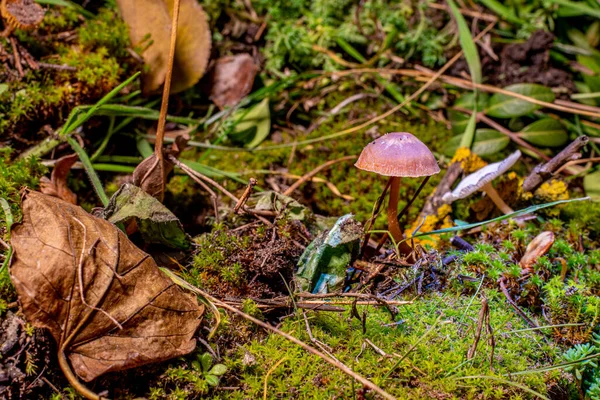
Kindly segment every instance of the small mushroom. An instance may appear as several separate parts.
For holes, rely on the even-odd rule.
[[[521,156],[521,152],[518,150],[504,160],[496,163],[490,164],[467,176],[458,184],[454,190],[445,194],[442,199],[445,203],[450,204],[456,200],[465,198],[479,190],[484,191],[499,209],[505,214],[509,214],[514,212],[503,200],[491,184],[492,181],[507,171],[511,167],[512,167]]]
[[[394,239],[397,243],[404,238],[398,220],[399,183],[402,177],[425,177],[419,189],[423,187],[431,175],[439,173],[440,169],[434,156],[425,144],[410,133],[402,132],[393,132],[385,135],[368,144],[361,153],[355,165],[359,169],[389,177],[390,194],[387,213],[388,223],[388,229]],[[405,254],[410,252],[410,247],[406,245],[400,249]]]
[[[6,36],[15,29],[31,29],[38,25],[42,20],[45,14],[45,10],[33,0],[2,0],[0,4],[0,14],[4,19],[6,27],[5,31],[2,36]]]

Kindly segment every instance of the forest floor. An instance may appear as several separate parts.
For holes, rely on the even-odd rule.
[[[167,72],[173,1],[49,1],[7,0],[0,8],[4,30],[0,45],[0,399],[52,398],[179,399],[369,399],[373,398],[490,399],[513,398],[600,399],[600,158],[600,3],[593,0],[444,1],[376,0],[204,0],[181,0],[169,108],[161,108],[161,91]],[[402,177],[399,187],[401,242],[388,225],[389,178],[353,166],[366,145],[389,132],[409,132],[428,147],[441,170],[422,185],[422,178]],[[483,169],[498,173],[491,184],[459,199],[448,195],[464,178]],[[118,317],[131,305],[148,313],[145,321]],[[110,274],[106,291],[98,295],[100,281]],[[161,303],[157,300],[167,290],[178,292]],[[146,302],[146,289],[163,291]],[[130,279],[126,265],[141,273]],[[494,192],[507,204],[500,210]]]

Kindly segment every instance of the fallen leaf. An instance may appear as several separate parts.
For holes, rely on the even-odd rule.
[[[23,221],[13,229],[11,242],[15,252],[10,270],[11,277],[27,320],[34,326],[48,329],[57,342],[61,367],[72,384],[77,382],[71,372],[71,368],[82,380],[89,381],[103,374],[161,361],[189,353],[195,348],[194,335],[198,327],[203,310],[195,297],[185,293],[159,270],[153,259],[130,242],[120,230],[109,222],[92,216],[79,207],[39,192],[27,191],[22,199]]]
[[[134,219],[145,243],[161,244],[178,249],[189,249],[190,241],[181,224],[175,215],[156,199],[138,187],[130,184],[124,184],[111,198],[109,204],[101,213],[103,218],[114,224],[125,223]]]
[[[129,34],[132,44],[143,48],[142,56],[149,70],[143,74],[142,84],[143,92],[147,95],[158,90],[164,82],[167,70],[171,30],[171,14],[173,6],[173,0],[117,0],[122,17],[129,27]],[[196,84],[203,75],[206,69],[210,55],[211,41],[211,36],[206,14],[196,0],[181,0],[172,80],[170,93],[176,93],[186,89]]]
[[[178,136],[173,144],[164,153],[164,158],[162,166],[155,152],[145,159],[135,168],[133,175],[133,181],[134,185],[139,187],[152,196],[162,202],[164,198],[164,189],[167,177],[172,171],[174,167],[172,163],[168,161],[167,156],[172,155],[177,158],[187,143],[187,139],[182,136]]]
[[[329,293],[341,288],[346,276],[346,269],[358,255],[360,240],[364,233],[362,225],[353,219],[352,213],[339,218],[331,230],[322,232],[314,241],[309,244],[300,258],[295,278],[299,288],[304,291],[312,291],[312,293]]]
[[[553,245],[555,238],[553,232],[548,231],[544,231],[535,237],[528,245],[524,254],[519,263],[522,269],[531,269],[535,264],[541,256],[545,255]]]
[[[142,89],[145,95],[155,92],[164,83],[167,70],[170,41],[170,31],[171,21],[165,0],[116,0],[123,19],[129,27],[129,35],[132,46],[145,48],[141,54],[145,64],[150,68],[142,74]]]
[[[251,108],[244,110],[238,110],[229,118],[236,123],[235,127],[229,135],[230,139],[236,142],[244,144],[246,148],[255,148],[267,138],[270,132],[271,124],[269,102],[269,98],[265,99]]]
[[[180,5],[180,11],[177,29],[177,39],[173,69],[173,74],[170,93],[176,93],[185,90],[195,85],[205,73],[210,56],[211,44],[211,33],[206,14],[197,0],[181,0]],[[171,14],[172,12],[174,0],[166,0]]]
[[[219,58],[211,69],[210,76],[210,93],[209,98],[221,109],[235,105],[251,91],[258,68],[251,56],[247,54],[238,54],[236,55]]]
[[[59,198],[72,204],[77,204],[77,195],[70,190],[67,185],[67,179],[70,169],[78,159],[77,153],[63,157],[57,160],[54,166],[54,168],[51,174],[51,178],[43,177],[40,183],[40,191],[45,194]]]

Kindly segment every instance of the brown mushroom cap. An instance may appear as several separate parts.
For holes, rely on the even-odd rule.
[[[411,134],[406,132],[393,132],[385,135],[368,144],[361,153],[358,160],[354,165],[359,169],[375,173],[386,176],[401,177],[415,177],[430,176],[439,173],[440,169],[434,156],[425,144]]]
[[[40,23],[44,17],[45,11],[42,7],[33,0],[2,0],[0,7],[0,12],[2,16],[13,28],[22,29],[29,29],[34,27]]]

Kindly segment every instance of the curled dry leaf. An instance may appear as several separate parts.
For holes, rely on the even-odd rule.
[[[77,204],[77,196],[67,187],[67,179],[70,169],[78,159],[77,153],[63,157],[57,160],[52,171],[50,179],[43,177],[41,181],[40,189],[42,193],[56,197],[57,197],[72,204]]]
[[[238,54],[238,55],[222,57],[217,60],[211,70],[210,75],[210,99],[221,109],[235,105],[251,91],[258,68],[251,56],[247,54]]]
[[[121,15],[129,27],[130,40],[134,46],[143,48],[142,56],[149,69],[144,75],[142,81],[144,94],[155,92],[164,82],[168,65],[171,23],[170,11],[173,7],[173,0],[117,0]],[[171,94],[187,89],[197,83],[204,73],[210,56],[211,36],[206,14],[196,0],[181,0],[173,72],[173,80],[171,86]]]
[[[24,221],[13,229],[12,243],[15,253],[10,272],[26,317],[33,326],[47,328],[58,343],[60,366],[72,385],[90,398],[95,398],[74,376],[73,371],[85,381],[90,381],[102,374],[164,360],[191,352],[195,347],[194,335],[203,312],[195,297],[185,293],[159,270],[153,259],[130,242],[119,229],[107,221],[92,216],[79,207],[50,196],[31,191],[25,193],[22,204]]]
[[[553,232],[548,231],[544,231],[534,238],[528,245],[526,249],[525,253],[521,259],[519,264],[523,270],[528,270],[532,268],[539,258],[547,253],[553,244],[555,239]]]
[[[139,164],[133,172],[133,180],[134,185],[139,187],[147,193],[161,201],[164,199],[164,187],[166,182],[166,178],[172,171],[174,167],[165,156],[162,166],[155,152]],[[172,146],[164,153],[178,157],[181,152],[187,143],[187,139],[182,136],[178,136]],[[161,171],[164,167],[164,173]]]

